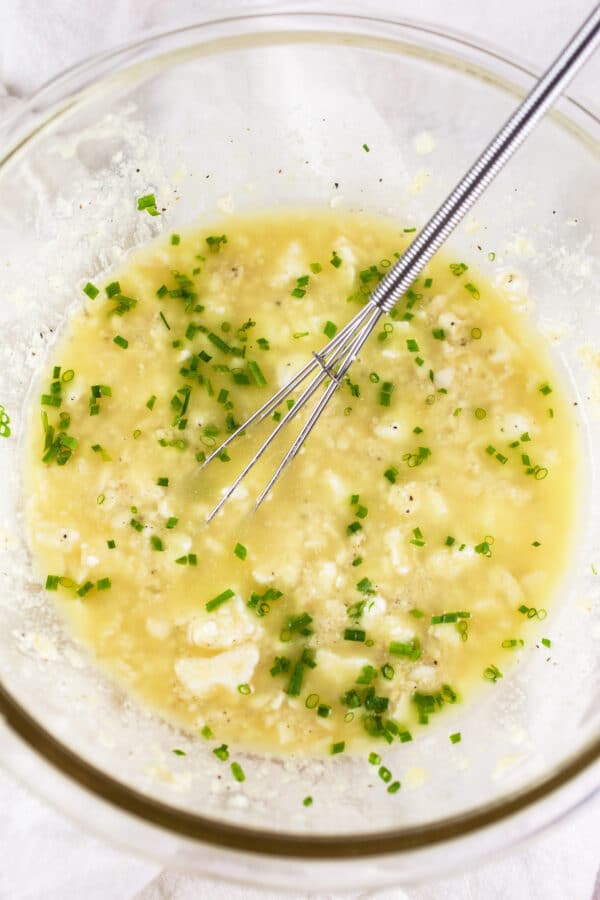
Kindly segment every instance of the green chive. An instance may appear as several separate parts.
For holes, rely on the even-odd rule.
[[[175,528],[178,523],[178,518],[176,517],[171,516],[166,520],[165,527],[170,530],[174,528]]]
[[[473,299],[480,300],[480,293],[477,287],[473,284],[469,282],[464,285],[465,289],[475,298]]]
[[[165,550],[164,544],[160,538],[156,535],[151,535],[150,540],[151,545],[154,550],[161,552]]]
[[[137,209],[140,211],[154,207],[156,207],[156,202],[154,193],[142,196],[137,199]]]
[[[170,240],[171,244],[175,246],[180,244],[180,235],[175,233],[174,232],[171,236]]]
[[[110,577],[105,577],[98,580],[96,586],[98,591],[108,590],[112,585]]]
[[[96,298],[99,293],[99,289],[91,282],[87,282],[82,291],[92,300]]]
[[[338,329],[336,325],[332,321],[327,321],[324,327],[323,332],[329,339],[332,339],[335,335]]]
[[[247,365],[249,371],[253,378],[256,385],[260,387],[266,385],[267,383],[266,379],[261,370],[257,362],[253,361],[248,361]]]
[[[213,750],[214,755],[221,761],[226,761],[229,757],[229,753],[227,744],[223,744]]]
[[[450,741],[454,744],[459,743],[461,740],[461,732],[456,732],[458,733],[454,733],[449,736]]]
[[[231,771],[236,781],[241,782],[245,782],[245,775],[241,766],[237,762],[233,762],[231,765]]]
[[[335,755],[344,752],[345,748],[345,741],[339,741],[341,742],[332,743],[330,749],[330,754]]]
[[[237,543],[233,551],[235,556],[241,560],[245,560],[247,555],[247,549],[243,544]]]
[[[363,629],[358,629],[346,628],[344,631],[344,640],[348,641],[357,642],[365,642],[366,637],[366,633]]]
[[[122,335],[118,335],[113,338],[113,342],[117,345],[123,349],[127,349],[129,344],[128,340],[121,336]]]
[[[504,677],[503,676],[500,670],[494,665],[490,665],[484,669],[483,674],[484,679],[488,680],[494,683],[500,678]]]
[[[229,588],[224,591],[206,603],[205,606],[207,612],[210,612],[217,608],[225,602],[229,600],[235,596],[235,592]]]
[[[303,801],[303,805],[306,807],[310,807],[313,803],[313,798],[310,796],[306,796]]]

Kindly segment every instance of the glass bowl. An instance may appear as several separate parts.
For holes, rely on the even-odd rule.
[[[57,331],[78,301],[80,285],[159,232],[236,211],[281,207],[340,206],[422,223],[532,83],[532,73],[465,41],[419,26],[346,14],[260,14],[211,22],[158,36],[82,64],[49,83],[6,122],[1,136],[0,195],[2,358],[0,400],[11,418],[11,437],[0,441],[3,476],[0,623],[0,754],[8,767],[65,811],[120,845],[132,847],[170,865],[264,884],[359,888],[429,877],[523,840],[590,796],[598,788],[600,742],[598,577],[596,458],[600,455],[599,400],[599,347],[600,121],[576,103],[563,99],[521,150],[450,242],[455,251],[511,286],[508,296],[518,303],[528,282],[533,316],[548,336],[579,413],[582,455],[580,518],[576,553],[543,633],[552,633],[552,649],[533,648],[504,680],[385,755],[404,787],[391,798],[362,758],[295,759],[244,757],[245,784],[225,783],[207,743],[180,733],[124,696],[72,641],[34,575],[24,535],[21,469],[24,409],[32,381]],[[155,218],[137,212],[135,197],[155,191],[163,214]],[[460,728],[463,743],[449,751],[448,733]],[[307,793],[316,798],[310,810],[301,804]],[[172,747],[182,747],[188,755],[173,758]]]

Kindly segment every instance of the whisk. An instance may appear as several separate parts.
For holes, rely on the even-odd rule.
[[[329,382],[256,502],[257,509],[269,493],[287,465],[297,454],[381,317],[390,312],[398,299],[408,288],[555,100],[580,67],[595,49],[600,39],[600,4],[598,4],[571,40],[453,190],[370,295],[366,304],[319,352],[313,352],[312,357],[298,373],[234,431],[204,462],[202,469],[222,452],[238,436],[270,414],[313,374],[312,379],[230,486],[206,518],[208,522],[216,515],[246,476],[285,427],[305,406],[323,384]]]

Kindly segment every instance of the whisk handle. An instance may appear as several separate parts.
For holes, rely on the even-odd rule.
[[[597,4],[587,19],[527,96],[408,247],[396,263],[371,294],[370,302],[386,312],[390,311],[401,294],[405,292],[417,276],[541,118],[554,102],[571,79],[596,48],[600,40],[600,4]]]

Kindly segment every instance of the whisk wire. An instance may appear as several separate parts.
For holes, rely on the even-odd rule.
[[[219,501],[207,516],[207,522],[211,521],[235,491],[241,482],[256,464],[281,431],[306,404],[323,382],[329,379],[331,383],[280,465],[274,478],[258,498],[256,509],[260,505],[276,479],[285,466],[298,452],[327,402],[339,385],[360,348],[383,313],[381,309],[368,302],[332,340],[317,354],[313,354],[313,359],[231,435],[208,457],[202,467],[219,455],[232,440],[254,422],[262,420],[288,397],[317,368],[318,372],[299,397],[290,407],[247,464],[223,494]],[[335,368],[341,358],[339,368]]]

